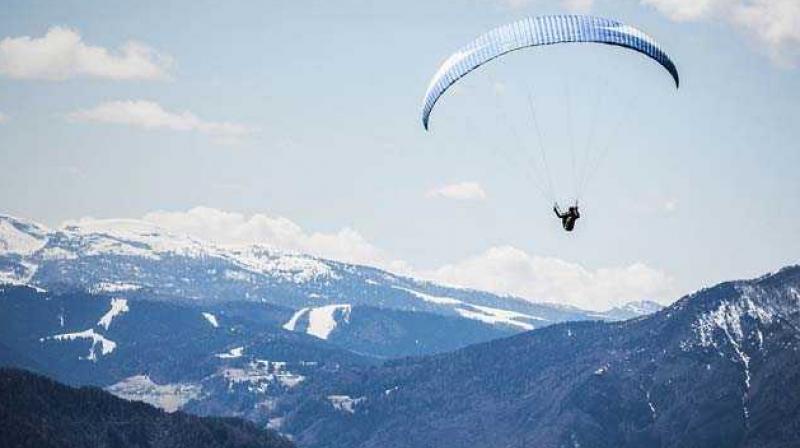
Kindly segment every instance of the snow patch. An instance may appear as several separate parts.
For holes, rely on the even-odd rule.
[[[347,304],[335,304],[316,308],[312,308],[309,312],[309,324],[306,332],[315,337],[326,340],[334,329],[337,327],[338,323],[336,319],[337,314],[342,313],[343,322],[349,323],[351,310],[351,305]]]
[[[212,327],[217,328],[219,327],[218,321],[215,315],[211,313],[207,312],[202,312],[202,316],[209,322]]]
[[[241,347],[236,347],[229,350],[228,352],[214,355],[218,358],[223,359],[234,359],[242,357],[244,352],[244,347],[240,346]]]
[[[267,425],[267,429],[276,430],[280,429],[283,425],[283,423],[285,419],[285,417],[273,417],[268,420]]]
[[[652,401],[650,391],[646,392],[647,403],[651,411],[651,413],[653,420],[655,420],[657,415],[655,406]]]
[[[347,413],[354,414],[357,406],[366,400],[366,397],[359,397],[354,399],[347,395],[330,395],[326,397],[334,409]]]
[[[398,390],[399,390],[399,386],[395,386],[391,388],[384,390],[384,395],[388,396],[389,395],[390,395]]]
[[[302,308],[294,313],[292,317],[281,327],[286,330],[291,331],[295,331],[298,320],[306,313],[309,311],[309,308]]]
[[[406,292],[416,297],[421,299],[426,302],[431,303],[442,305],[457,305],[463,303],[462,301],[454,298],[441,296],[436,296],[424,293],[410,289],[396,286],[392,286],[392,288]]]
[[[171,413],[179,410],[190,401],[201,397],[202,389],[201,385],[179,383],[173,384],[156,384],[146,375],[135,375],[105,388],[107,391],[116,396],[131,401],[138,401],[147,403]]]
[[[101,326],[108,330],[114,318],[130,310],[127,303],[127,300],[122,298],[113,298],[111,301],[111,307],[107,313],[101,317],[101,318],[96,325]]]
[[[297,323],[303,316],[308,315],[308,324],[305,332],[320,339],[327,339],[340,322],[349,323],[351,311],[351,304],[333,304],[320,307],[307,307],[299,310],[281,327],[289,331],[297,331]],[[337,321],[337,317],[340,317],[341,321]]]
[[[0,271],[0,284],[17,285],[24,286],[27,284],[24,278],[20,276],[14,272],[8,271]]]
[[[90,288],[90,292],[97,294],[98,293],[111,293],[138,291],[142,286],[134,284],[119,282],[100,282]]]
[[[525,321],[530,320],[546,321],[546,319],[539,317],[517,312],[489,307],[469,304],[464,304],[464,307],[459,307],[454,310],[463,317],[476,320],[495,325],[498,324],[503,324],[518,327],[527,330],[532,330],[535,326]]]
[[[86,357],[79,358],[96,362],[98,358],[96,348],[99,344],[100,348],[100,355],[103,356],[110,354],[114,351],[117,346],[115,342],[106,338],[92,329],[90,329],[80,332],[60,334],[40,339],[40,343],[47,340],[64,341],[73,341],[79,339],[90,339],[92,343],[89,353]]]
[[[248,283],[252,281],[252,274],[248,272],[244,271],[234,270],[228,270],[230,269],[224,271],[224,277],[229,280],[238,281]]]

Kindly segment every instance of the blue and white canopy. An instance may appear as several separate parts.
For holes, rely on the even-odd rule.
[[[427,131],[430,115],[437,101],[450,86],[469,73],[484,64],[507,53],[523,48],[572,42],[587,43],[596,43],[619,46],[639,52],[656,61],[667,70],[674,80],[677,89],[679,85],[679,75],[675,66],[670,58],[651,37],[636,28],[611,19],[597,17],[574,15],[553,15],[528,18],[496,28],[482,35],[450,56],[441,66],[432,79],[425,95],[422,111],[422,123]]]

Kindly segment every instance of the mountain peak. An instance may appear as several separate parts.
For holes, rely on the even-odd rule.
[[[719,350],[723,347],[730,346],[745,368],[745,372],[749,375],[748,364],[753,352],[762,350],[765,336],[775,324],[788,323],[793,329],[800,325],[800,266],[791,266],[755,279],[726,282],[685,297],[668,308],[668,315],[687,316],[692,335],[681,342],[682,349],[686,350],[692,347],[712,348]]]
[[[34,222],[22,220],[8,215],[0,214],[0,253],[17,253],[26,255],[34,252],[42,247],[46,242],[49,230],[44,226]]]

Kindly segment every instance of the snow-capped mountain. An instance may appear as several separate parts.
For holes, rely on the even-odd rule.
[[[637,317],[656,313],[657,312],[664,308],[664,306],[656,302],[645,300],[638,301],[632,301],[600,314],[601,320],[625,320]]]
[[[800,446],[800,387],[800,265],[755,280],[730,282],[697,292],[652,315],[621,322],[576,322],[564,323],[430,357],[398,360],[322,383],[317,388],[304,390],[295,410],[282,421],[282,430],[294,435],[301,447],[497,447],[561,446],[770,447]]]
[[[48,230],[42,226],[34,223],[21,221],[12,217],[0,215],[0,254],[9,253],[24,255],[30,254],[41,248],[45,243],[47,238]]]
[[[329,318],[328,311],[344,307],[363,306],[446,315],[516,331],[523,331],[566,320],[609,319],[639,315],[633,309],[621,314],[590,313],[577,309],[534,303],[521,299],[472,290],[448,287],[397,275],[375,268],[338,262],[301,254],[284,252],[260,246],[225,247],[168,232],[150,223],[131,220],[84,220],[68,224],[57,230],[47,230],[42,226],[6,216],[0,217],[0,282],[29,285],[53,292],[79,290],[101,293],[124,293],[131,301],[141,297],[213,303],[228,301],[250,301],[271,303],[298,310],[297,320],[312,335],[327,335],[339,323],[348,323],[341,312]],[[314,323],[323,319],[326,330],[317,331]],[[287,321],[286,328],[302,328]]]

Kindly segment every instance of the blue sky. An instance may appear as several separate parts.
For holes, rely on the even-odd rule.
[[[0,114],[0,211],[56,226],[69,219],[121,217],[145,219],[204,238],[231,243],[259,242],[356,262],[379,265],[441,281],[599,309],[630,299],[654,298],[666,303],[684,293],[721,280],[757,275],[796,261],[800,252],[800,188],[798,138],[800,8],[794,0],[491,1],[207,2],[5,1],[0,16]],[[443,58],[484,31],[522,16],[577,11],[617,18],[646,30],[674,57],[683,78],[677,93],[657,64],[621,50],[602,47],[578,47],[518,52],[469,76],[434,111],[432,133],[421,130],[418,108],[427,83]],[[533,93],[562,199],[568,199],[567,125],[572,128],[577,147],[601,152],[604,130],[610,150],[584,196],[584,215],[575,234],[564,234],[522,160],[538,153],[525,98]],[[524,144],[517,146],[511,134],[518,128]],[[618,134],[611,130],[620,119],[624,124]]]

